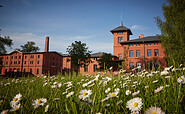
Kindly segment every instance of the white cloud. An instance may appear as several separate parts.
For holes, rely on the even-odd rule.
[[[130,28],[132,29],[139,30],[146,30],[147,28],[147,27],[140,25],[134,25]]]
[[[97,52],[101,51],[102,52],[106,52],[111,53],[113,49],[113,42],[109,43],[107,43],[101,42],[97,40],[93,40],[94,38],[94,36],[81,36],[77,35],[79,36],[55,36],[57,37],[52,36],[50,37],[49,44],[49,50],[51,51],[55,51],[59,52],[66,53],[66,48],[71,45],[74,41],[82,41],[82,43],[86,43],[89,48],[90,51]],[[10,49],[7,48],[7,51],[10,52],[14,50],[16,48],[20,48],[20,46],[26,44],[28,40],[29,41],[33,41],[37,44],[35,45],[41,48],[40,49],[41,52],[44,51],[45,43],[45,36],[40,36],[36,34],[32,33],[14,33],[8,36],[13,40],[14,45],[12,47],[14,48],[10,50]]]
[[[8,51],[12,51],[16,48],[20,48],[20,46],[26,44],[28,40],[29,41],[33,41],[37,44],[35,45],[40,47],[44,44],[44,40],[45,40],[43,37],[36,35],[32,33],[14,33],[10,35],[9,35],[12,40],[13,40],[13,44],[12,48],[14,48],[12,50],[8,50]]]

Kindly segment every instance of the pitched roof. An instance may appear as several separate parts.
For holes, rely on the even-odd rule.
[[[100,57],[104,54],[101,52],[97,53],[95,53],[91,54],[91,57]]]
[[[121,42],[121,44],[125,44],[136,43],[151,42],[159,42],[159,40],[158,36],[148,36],[146,37],[140,38],[127,41]]]
[[[91,54],[90,53],[90,57],[94,58],[93,57],[95,58],[96,57],[101,57],[102,56],[104,52],[100,52]],[[63,57],[68,57],[70,55],[68,54],[62,54]],[[113,54],[112,56],[114,56]]]
[[[130,35],[133,35],[130,29],[124,26],[120,26],[110,31],[111,33],[124,31],[128,31]]]
[[[61,54],[55,51],[43,52],[21,52],[17,50],[15,50],[7,54],[1,54],[4,55],[11,55],[13,53],[17,52],[25,54],[38,54],[51,53],[55,53],[61,56],[63,56]]]

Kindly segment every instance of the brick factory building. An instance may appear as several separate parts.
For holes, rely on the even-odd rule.
[[[121,25],[118,27],[110,31],[114,35],[114,37],[113,54],[118,57],[114,60],[121,61],[123,61],[125,69],[126,69],[128,73],[131,70],[136,67],[141,66],[141,69],[145,69],[150,70],[152,69],[152,66],[156,67],[160,65],[163,68],[167,66],[166,62],[164,58],[165,54],[164,53],[164,49],[163,49],[159,40],[158,36],[150,36],[144,37],[144,34],[142,34],[136,39],[130,40],[130,35],[132,35],[132,33],[130,29],[122,25],[122,22]],[[122,64],[119,65],[122,67]]]
[[[144,34],[142,34],[136,39],[130,40],[130,35],[132,35],[132,33],[130,29],[124,26],[123,27],[122,21],[120,26],[110,31],[113,35],[114,36],[113,55],[113,62],[117,62],[118,66],[113,69],[115,70],[124,67],[127,71],[128,72],[134,68],[140,66],[141,66],[141,70],[142,69],[152,70],[152,66],[157,66],[161,65],[162,69],[163,68],[167,66],[166,62],[164,58],[165,54],[160,42],[158,36],[150,36],[144,37]],[[74,70],[76,69],[72,66],[70,61],[67,60],[71,57],[66,54],[62,54],[62,55],[57,52],[50,52],[49,49],[49,37],[46,37],[45,50],[44,52],[24,53],[16,50],[8,54],[0,55],[0,75],[7,75],[8,73],[15,72],[23,74],[26,73],[32,74],[36,76],[40,76],[42,74],[46,74],[55,75],[59,72],[61,71],[65,72],[69,72],[73,69]],[[81,67],[79,71],[83,74],[93,74],[97,72],[97,69],[99,69],[99,65],[97,60],[104,54],[100,52],[98,53],[91,54],[90,60],[94,61],[87,66]]]
[[[36,76],[40,76],[42,74],[50,73],[50,75],[54,75],[58,73],[57,72],[61,71],[62,67],[62,62],[63,60],[62,55],[56,52],[49,52],[49,37],[46,37],[45,50],[44,52],[40,52],[26,53],[15,50],[12,52],[8,54],[0,55],[1,66],[1,70],[0,74],[3,75],[11,75],[7,73],[12,73],[16,74],[17,72],[20,76],[20,72],[22,74],[32,74]]]

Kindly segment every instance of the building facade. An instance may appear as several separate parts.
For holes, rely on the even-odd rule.
[[[142,69],[152,70],[152,68],[156,68],[154,69],[157,70],[157,67],[161,66],[161,68],[167,67],[166,66],[166,62],[164,58],[165,54],[164,53],[164,49],[163,49],[159,40],[158,36],[150,36],[144,37],[144,34],[142,34],[136,39],[130,40],[130,35],[132,35],[132,33],[130,29],[126,27],[121,24],[120,26],[110,31],[113,34],[114,38],[113,52],[115,56],[117,56],[118,57],[114,59],[117,60],[123,61],[121,65],[119,66],[124,66],[124,69],[128,70],[126,71],[128,72],[134,68],[141,66],[141,70]]]
[[[11,75],[8,73],[12,73],[24,74],[22,75],[27,74],[25,75],[31,74],[36,76],[40,76],[42,74],[47,74],[54,75],[61,71],[62,67],[62,62],[63,60],[62,55],[56,52],[49,52],[49,37],[46,37],[45,52],[44,52],[24,53],[16,50],[8,54],[0,55],[1,66],[0,68],[1,70],[0,74],[3,75]]]

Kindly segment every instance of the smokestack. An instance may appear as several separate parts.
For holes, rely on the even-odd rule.
[[[143,38],[144,36],[144,34],[140,34],[139,38]]]
[[[49,37],[46,37],[45,44],[45,52],[48,52],[49,50]]]

